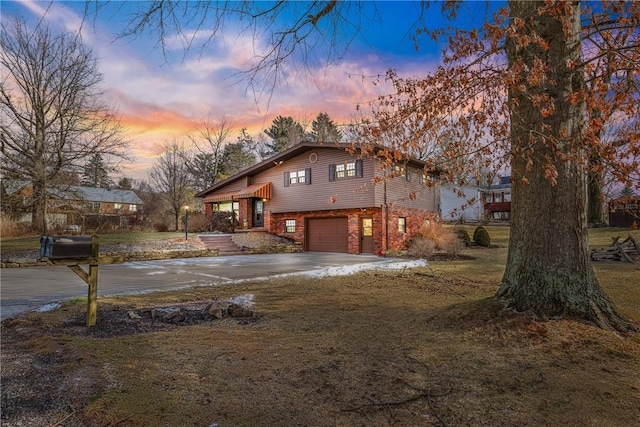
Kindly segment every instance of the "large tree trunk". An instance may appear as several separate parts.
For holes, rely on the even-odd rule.
[[[510,70],[517,70],[519,80],[509,92],[512,148],[512,222],[506,271],[496,296],[517,311],[532,311],[542,317],[566,316],[589,320],[601,326],[625,329],[630,326],[616,312],[612,303],[601,288],[591,265],[588,249],[585,201],[585,167],[579,158],[582,153],[578,146],[582,140],[584,103],[580,102],[568,102],[569,95],[583,90],[584,82],[581,69],[568,66],[571,60],[579,64],[579,47],[580,13],[579,2],[564,3],[564,16],[557,17],[550,14],[538,14],[538,8],[543,6],[543,2],[513,1],[509,2],[512,18],[521,18],[525,24],[519,33],[507,41],[507,54]],[[548,50],[534,43],[522,45],[520,36],[529,36],[535,32],[548,44]],[[536,96],[550,96],[553,106],[551,114],[536,103]],[[539,60],[545,64],[544,75],[541,79],[532,78]],[[569,24],[564,31],[562,19],[566,19]]]
[[[602,178],[602,173],[598,171],[590,171],[588,174],[587,189],[588,198],[587,211],[587,220],[589,225],[593,227],[599,227],[606,226],[603,209]]]

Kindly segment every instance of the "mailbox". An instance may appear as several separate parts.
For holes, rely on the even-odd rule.
[[[87,259],[92,257],[92,237],[88,236],[45,236],[43,235],[40,240],[40,256],[45,258],[54,259]]]

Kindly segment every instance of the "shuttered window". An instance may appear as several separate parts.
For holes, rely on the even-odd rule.
[[[301,184],[310,185],[311,183],[311,168],[305,168],[307,169],[296,171],[290,171],[284,172],[284,186],[288,187],[291,185]]]
[[[363,178],[363,161],[359,159],[353,162],[348,162],[340,164],[329,164],[329,181],[332,182],[337,179],[354,178]]]

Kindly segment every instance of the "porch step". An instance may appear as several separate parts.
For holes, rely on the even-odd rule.
[[[198,235],[199,238],[204,244],[208,249],[218,249],[220,254],[227,253],[237,253],[242,251],[242,248],[241,248],[233,242],[231,234],[214,234],[210,235]]]

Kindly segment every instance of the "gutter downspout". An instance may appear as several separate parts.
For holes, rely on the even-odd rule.
[[[384,249],[385,255],[389,248],[389,228],[388,224],[389,212],[389,207],[387,201],[387,181],[386,170],[384,170],[383,193],[383,200],[385,211],[385,219],[383,223],[384,224],[385,242]]]

